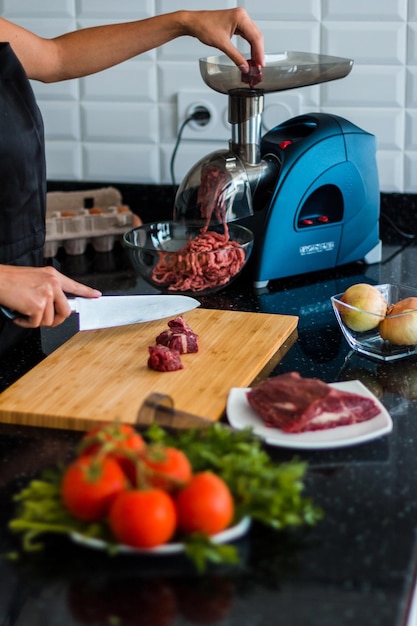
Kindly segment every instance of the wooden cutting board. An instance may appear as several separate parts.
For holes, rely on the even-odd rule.
[[[247,387],[268,374],[296,339],[297,317],[271,314],[213,310],[199,308],[184,314],[184,318],[199,336],[199,353],[181,355],[184,369],[174,372],[154,372],[147,367],[148,346],[153,345],[158,334],[167,328],[168,319],[109,329],[79,332],[2,393],[0,397],[0,422],[77,430],[86,430],[100,422],[118,420],[127,423],[135,423],[138,411],[146,397],[153,392],[171,395],[176,409],[217,421],[224,412],[230,387]]]

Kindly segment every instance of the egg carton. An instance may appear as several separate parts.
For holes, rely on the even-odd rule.
[[[44,249],[44,257],[55,257],[60,247],[64,248],[65,252],[70,255],[82,255],[90,242],[96,252],[108,252],[112,250],[116,241],[122,238],[123,234],[134,226],[134,215],[126,205],[99,208],[55,211],[46,214],[46,237]]]
[[[55,257],[59,248],[63,247],[68,255],[82,255],[90,243],[97,252],[108,252],[112,250],[116,241],[121,238],[126,231],[134,227],[135,216],[123,202],[121,193],[116,187],[104,187],[79,191],[55,191],[47,193],[46,228],[46,238],[44,250],[44,258]]]

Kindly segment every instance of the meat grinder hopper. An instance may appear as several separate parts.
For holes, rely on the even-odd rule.
[[[215,151],[201,159],[187,174],[178,188],[174,209],[174,220],[206,228],[237,220],[254,232],[253,279],[256,287],[266,286],[269,280],[331,267],[356,260],[379,261],[380,245],[378,234],[379,206],[379,189],[375,155],[375,138],[342,118],[322,113],[303,115],[277,126],[262,137],[262,117],[265,94],[331,81],[348,75],[353,65],[353,60],[333,56],[299,52],[285,52],[266,55],[264,68],[250,66],[249,74],[242,74],[227,56],[200,58],[200,72],[206,84],[216,91],[228,95],[228,118],[231,125],[231,136],[228,149]],[[334,199],[338,207],[330,207]]]

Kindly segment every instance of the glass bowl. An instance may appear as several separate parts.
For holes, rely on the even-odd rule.
[[[237,224],[227,224],[228,235],[225,231],[223,225],[212,226],[203,234],[201,227],[172,221],[145,224],[129,231],[123,235],[123,243],[126,248],[133,267],[143,279],[163,293],[193,294],[202,295],[215,292],[225,287],[241,273],[249,258],[253,245],[253,234],[249,229]]]
[[[335,315],[343,334],[349,345],[355,352],[377,360],[386,361],[392,361],[412,356],[417,354],[417,345],[395,345],[382,338],[379,332],[379,322],[386,317],[394,317],[399,318],[406,315],[410,315],[410,311],[390,316],[388,313],[386,316],[379,315],[353,307],[340,301],[344,294],[340,293],[331,297],[331,301]],[[372,285],[380,291],[385,298],[389,306],[403,299],[411,297],[417,297],[417,289],[408,286],[395,284]],[[374,316],[377,325],[374,329],[361,332],[355,331],[348,327],[343,320],[344,314],[347,310]]]

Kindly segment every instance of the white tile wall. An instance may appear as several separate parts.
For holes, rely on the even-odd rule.
[[[46,37],[51,37],[70,30],[115,21],[141,19],[182,8],[199,9],[244,6],[263,30],[267,52],[301,50],[349,57],[356,61],[351,74],[342,80],[296,90],[300,113],[316,110],[341,115],[377,136],[381,191],[389,192],[417,192],[417,0],[298,0],[294,2],[274,0],[174,0],[37,0],[0,0],[0,14]],[[203,45],[193,38],[182,38],[117,67],[84,79],[51,85],[33,84],[44,117],[46,129],[48,174],[50,179],[149,183],[170,183],[170,161],[177,134],[176,96],[180,90],[204,92],[207,88],[199,75],[198,58],[213,53],[213,49]],[[175,172],[178,183],[194,162],[206,154],[227,145],[207,138],[196,142],[183,140],[177,154]],[[237,38],[236,43],[243,52],[249,51],[246,42]]]

